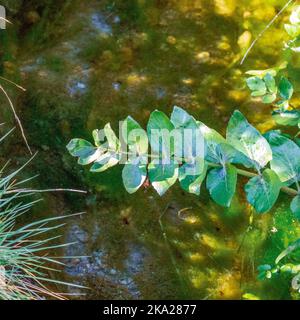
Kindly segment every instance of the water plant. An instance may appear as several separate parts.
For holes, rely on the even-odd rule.
[[[145,134],[143,138],[136,136],[136,140],[127,138],[123,136],[119,140],[108,123],[104,129],[107,141],[108,142],[100,145],[98,131],[93,132],[94,144],[82,139],[72,139],[67,147],[72,155],[79,158],[79,164],[86,165],[93,163],[90,172],[102,172],[115,165],[120,161],[123,152],[120,148],[122,139],[127,140],[129,150],[134,150],[135,155],[125,164],[122,175],[124,186],[129,193],[136,192],[148,179],[158,193],[162,195],[178,180],[185,191],[199,195],[202,182],[206,179],[206,186],[213,200],[220,205],[229,207],[236,189],[237,175],[242,175],[250,178],[245,187],[248,202],[260,213],[268,212],[277,200],[280,190],[294,197],[292,209],[295,215],[299,215],[299,206],[295,205],[298,200],[298,190],[290,186],[298,185],[300,166],[296,158],[300,155],[300,148],[293,140],[278,131],[271,131],[263,135],[249,123],[241,112],[235,111],[228,124],[226,138],[199,121],[179,107],[174,107],[170,120],[163,112],[155,110],[150,116],[147,128],[150,136],[151,129],[166,130],[170,133],[175,129],[191,129],[195,132],[199,129],[204,138],[204,154],[193,154],[190,158],[177,159],[175,152],[175,143],[171,144],[171,154],[170,163],[164,163],[164,155],[157,152],[157,146],[153,145],[152,152],[148,155],[148,140]],[[142,128],[133,118],[129,117],[123,122],[127,126],[128,138],[133,130]],[[153,159],[149,164],[147,158],[155,154],[160,159]],[[242,166],[251,169],[246,171],[240,167]],[[191,172],[191,168],[195,173]]]
[[[299,53],[300,25],[300,6],[295,6],[289,18],[289,23],[284,24],[284,28],[290,38],[284,45],[285,56],[285,60],[277,67],[264,70],[252,70],[245,73],[252,76],[246,79],[248,88],[252,91],[251,96],[260,98],[263,103],[270,104],[273,109],[272,116],[277,124],[287,126],[300,128],[300,112],[295,108],[291,102],[294,92],[294,88],[289,79],[289,71],[293,69],[292,65],[293,53]],[[300,277],[299,260],[299,255],[296,254],[299,247],[299,239],[289,245],[286,249],[281,252],[275,260],[274,265],[266,264],[258,266],[259,279],[270,279],[277,276],[287,275],[292,277],[291,285],[294,290],[300,292],[299,277]],[[295,218],[299,220],[299,186],[297,181],[296,183],[298,194],[292,201],[290,205],[291,211],[295,214]],[[295,154],[293,159],[289,156],[286,160],[289,166],[293,162],[299,162],[299,155]],[[299,131],[292,139],[298,144]],[[285,151],[278,149],[282,157]],[[288,146],[293,150],[293,145]]]
[[[299,256],[292,257],[293,253],[300,247],[300,238],[298,240],[292,243],[283,251],[277,257],[273,266],[269,264],[260,265],[258,268],[259,275],[258,276],[259,279],[270,279],[275,276],[280,276],[278,275],[286,274],[292,276],[292,280],[291,284],[293,289],[299,292],[300,288],[300,271]],[[290,261],[287,263],[282,263],[284,258],[290,258]]]
[[[102,172],[122,162],[126,156],[122,177],[124,186],[129,193],[133,193],[143,186],[151,184],[161,197],[178,180],[182,189],[190,193],[198,195],[206,179],[206,187],[212,199],[221,206],[229,207],[236,189],[238,175],[249,178],[244,187],[248,203],[259,213],[268,212],[274,205],[281,191],[291,196],[290,208],[296,220],[300,220],[300,149],[297,137],[274,129],[263,134],[250,124],[242,113],[236,109],[231,117],[228,124],[225,137],[195,118],[182,108],[175,106],[170,117],[158,110],[151,112],[146,131],[130,115],[120,124],[119,139],[108,122],[102,130],[93,130],[94,143],[81,139],[72,139],[66,147],[72,156],[77,157],[80,165],[91,165],[90,172]],[[288,69],[289,62],[287,58],[277,67],[261,70],[252,70],[245,72],[249,76],[246,81],[252,97],[272,106],[273,110],[272,115],[277,124],[300,127],[300,113],[291,103],[294,93],[294,88],[289,78]],[[299,265],[289,264],[280,265],[283,259],[290,256],[290,253],[299,247],[299,240],[280,254],[275,262],[275,266],[263,265],[258,268],[260,278],[270,278],[274,275],[285,272],[294,275],[292,287],[299,291]],[[285,25],[285,29],[291,39],[284,45],[285,57],[299,51],[300,31],[300,6],[296,6],[290,17],[290,23]],[[189,148],[188,155],[176,151],[178,144],[182,145],[185,130],[192,132],[192,137],[184,148]],[[197,134],[204,146],[199,150],[194,146],[200,141],[195,138]]]

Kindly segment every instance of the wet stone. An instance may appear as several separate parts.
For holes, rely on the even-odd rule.
[[[74,81],[76,82],[71,83],[68,88],[68,91],[71,97],[72,96],[79,94],[83,94],[85,93],[87,89],[87,85],[83,82],[79,81]]]
[[[140,293],[138,287],[133,278],[134,276],[143,271],[144,261],[145,257],[149,254],[144,247],[136,245],[129,245],[128,255],[124,262],[125,269],[121,271],[109,266],[107,263],[108,259],[108,254],[105,250],[99,249],[92,251],[90,251],[88,244],[95,242],[100,231],[99,227],[93,232],[93,236],[89,240],[87,233],[81,229],[79,225],[75,224],[69,230],[67,237],[67,242],[77,242],[71,245],[66,248],[66,256],[75,256],[74,258],[70,258],[66,263],[65,272],[70,275],[76,277],[97,277],[114,284],[114,285],[123,286],[130,293],[133,298],[140,298]]]
[[[93,13],[91,16],[91,22],[93,27],[98,31],[106,35],[111,35],[112,33],[112,29],[110,25],[105,21],[105,17],[102,14],[98,13]]]
[[[157,88],[155,91],[157,99],[161,99],[165,97],[166,95],[166,90],[162,88]]]
[[[119,82],[114,82],[112,85],[113,89],[116,91],[120,91],[121,87],[121,83]]]

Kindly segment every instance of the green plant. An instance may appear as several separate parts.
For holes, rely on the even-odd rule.
[[[236,187],[237,173],[251,178],[245,187],[248,202],[259,212],[265,212],[271,209],[277,198],[280,190],[295,197],[290,206],[298,219],[300,216],[300,207],[299,192],[300,166],[297,159],[300,155],[300,149],[291,136],[284,134],[277,130],[268,132],[263,135],[250,125],[246,119],[239,111],[235,111],[229,122],[226,139],[214,130],[197,120],[182,109],[175,106],[170,119],[163,113],[157,110],[151,113],[147,128],[147,134],[142,134],[140,140],[128,140],[131,131],[144,129],[130,116],[123,121],[119,140],[108,123],[104,128],[104,134],[108,142],[101,145],[98,129],[93,131],[94,145],[83,139],[72,139],[67,147],[71,155],[79,158],[78,163],[82,165],[93,164],[90,172],[101,172],[119,163],[124,152],[121,148],[121,139],[128,145],[129,153],[134,156],[125,164],[122,176],[124,185],[129,194],[137,191],[148,178],[150,182],[161,196],[179,179],[182,188],[191,193],[199,194],[201,185],[207,175],[206,185],[213,199],[220,205],[229,206]],[[294,92],[293,86],[286,76],[282,75],[287,66],[288,62],[284,62],[277,67],[264,70],[252,70],[245,72],[252,77],[245,79],[253,97],[260,97],[263,103],[272,103],[274,107],[273,115],[278,124],[298,125],[300,117],[300,112],[291,108],[290,101]],[[174,129],[187,129],[200,130],[204,136],[206,152],[200,155],[193,155],[193,159],[178,159],[174,152],[175,144],[170,148],[171,163],[165,165],[152,162],[148,163],[148,142],[152,146],[151,159],[155,153],[162,163],[164,155],[159,153],[158,147],[151,143],[150,134],[151,129],[170,132]],[[285,45],[285,49],[298,51],[292,44],[296,43],[300,36],[300,6],[295,6],[290,18],[290,24],[285,24],[285,29],[292,39]],[[197,174],[186,175],[186,168],[194,168]],[[254,171],[246,171],[236,168],[233,164],[241,165]],[[293,184],[297,189],[288,188]],[[128,136],[124,136],[124,126]]]
[[[226,138],[196,119],[181,108],[175,106],[170,118],[161,111],[156,110],[151,113],[146,132],[133,118],[128,117],[123,121],[118,138],[109,124],[105,125],[103,132],[98,130],[93,131],[94,144],[82,139],[72,139],[66,147],[72,156],[77,157],[80,165],[91,165],[90,172],[102,172],[119,163],[124,155],[129,156],[123,168],[122,177],[125,188],[130,193],[134,193],[141,187],[149,182],[161,197],[179,179],[180,186],[187,192],[199,195],[201,187],[206,178],[206,187],[214,201],[218,204],[226,207],[230,206],[232,198],[235,193],[238,175],[250,178],[244,188],[247,200],[259,214],[269,211],[275,203],[281,191],[293,197],[290,207],[296,219],[300,220],[300,149],[295,138],[278,130],[273,130],[262,134],[250,124],[241,112],[235,110],[227,126]],[[265,70],[252,70],[245,73],[250,76],[245,80],[251,92],[252,97],[260,99],[264,104],[272,104],[274,120],[280,125],[299,126],[300,122],[300,112],[291,105],[294,89],[286,71],[289,62],[285,61],[276,67]],[[166,142],[174,130],[178,130],[182,133],[179,141],[184,141],[183,132],[187,129],[192,130],[195,136],[199,130],[204,140],[204,149],[198,153],[192,148],[195,140],[191,139],[192,151],[187,158],[176,154],[176,137]],[[284,27],[291,38],[285,45],[285,49],[294,52],[299,52],[300,30],[300,5],[293,10],[289,23]],[[266,277],[284,270],[290,270],[292,274],[297,274],[293,281],[293,288],[300,289],[298,283],[300,271],[299,265],[291,267],[291,265],[277,266],[283,257],[281,254],[277,259],[274,268],[268,265],[259,266],[260,278]],[[160,130],[160,144],[153,143],[152,130]],[[141,134],[133,139],[130,133],[138,129]],[[148,154],[149,142],[152,151]],[[283,256],[290,252],[289,247]],[[122,148],[125,143],[126,149]],[[106,141],[102,139],[105,135]]]
[[[300,207],[296,204],[298,197],[298,189],[290,187],[294,185],[298,188],[298,182],[300,178],[300,164],[297,160],[300,155],[300,147],[288,137],[279,131],[271,131],[263,135],[248,122],[241,112],[235,111],[228,124],[226,139],[214,130],[197,120],[179,107],[174,107],[170,120],[162,111],[153,111],[150,117],[147,128],[148,136],[144,134],[142,139],[130,140],[123,136],[118,139],[108,123],[105,127],[104,132],[108,143],[100,144],[97,130],[93,131],[94,145],[83,139],[72,139],[67,147],[71,155],[79,158],[78,163],[82,165],[93,164],[90,171],[95,172],[101,172],[115,165],[120,161],[122,154],[120,138],[126,141],[130,153],[135,155],[125,164],[122,175],[124,186],[129,193],[135,192],[143,185],[147,178],[161,196],[179,179],[180,185],[185,191],[196,194],[200,194],[200,187],[206,176],[206,186],[213,200],[220,205],[228,207],[236,190],[237,175],[242,175],[250,178],[245,187],[248,202],[260,213],[270,210],[276,201],[280,190],[294,197],[292,209],[297,217]],[[171,154],[170,163],[164,163],[164,154],[159,154],[157,147],[150,143],[152,150],[151,155],[147,153],[150,134],[153,129],[170,132],[174,129],[191,129],[195,132],[199,129],[204,138],[204,154],[194,154],[189,159],[176,157],[175,151],[175,143],[171,143],[170,150]],[[128,137],[134,129],[142,129],[133,118],[129,117],[123,122],[127,127]],[[152,157],[156,155],[149,164],[148,157]],[[251,168],[247,171],[239,167]]]
[[[288,79],[288,73],[286,69],[289,65],[289,61],[284,61],[279,67],[263,70],[253,70],[245,73],[251,75],[246,81],[253,97],[260,97],[261,101],[267,104],[271,103],[273,110],[272,116],[276,123],[280,125],[295,126],[300,127],[300,111],[294,108],[291,101],[294,91],[293,86]],[[273,266],[266,264],[258,266],[259,279],[269,279],[284,274],[292,277],[292,288],[300,293],[300,274],[299,255],[292,255],[299,247],[300,239],[291,244],[277,257]],[[284,49],[286,52],[286,57],[291,59],[294,53],[300,53],[300,6],[296,6],[293,10],[290,19],[290,23],[283,25],[291,40],[285,43]],[[299,194],[292,200],[290,207],[296,218],[300,219],[299,211],[300,203],[300,198]],[[285,161],[292,167],[292,162],[299,162],[299,155],[296,150],[296,154],[287,156]],[[278,148],[278,156],[284,157],[285,150]],[[299,131],[294,138],[294,141],[299,144],[298,139]],[[284,259],[288,262],[282,265],[282,259]],[[298,193],[299,193],[299,187],[298,182],[296,182]],[[289,143],[289,148],[293,149],[293,145]]]
[[[300,122],[300,112],[293,107],[291,103],[291,100],[293,96],[294,90],[292,83],[288,80],[288,72],[287,68],[291,59],[293,53],[297,53],[300,52],[300,6],[295,6],[290,17],[290,23],[283,26],[291,39],[285,43],[284,48],[286,52],[285,57],[285,61],[280,64],[279,66],[264,70],[251,70],[246,72],[246,74],[252,76],[246,79],[247,86],[251,91],[251,97],[258,97],[264,103],[273,105],[273,111],[272,115],[277,124],[282,125],[295,126],[299,126]]]
[[[260,265],[258,268],[259,273],[258,278],[261,279],[270,279],[277,276],[284,274],[289,275],[287,276],[292,276],[292,288],[300,293],[300,264],[298,263],[299,259],[299,255],[292,258],[293,253],[300,247],[300,238],[298,240],[291,244],[283,251],[279,254],[275,261],[275,264],[272,266],[268,264]],[[285,258],[290,258],[291,262],[282,264],[282,260]]]
[[[263,70],[250,70],[245,73],[252,76],[246,79],[247,87],[251,90],[251,96],[256,98],[257,96],[264,104],[272,104],[273,108],[272,115],[276,123],[280,125],[295,126],[299,125],[300,117],[300,112],[292,107],[291,101],[294,91],[293,85],[283,73],[287,66],[287,62],[283,62],[279,67]]]
[[[27,300],[38,299],[42,299],[48,296],[58,299],[64,299],[64,296],[49,289],[45,285],[46,282],[58,285],[69,285],[69,284],[49,278],[48,271],[60,271],[48,265],[54,265],[61,266],[65,264],[47,254],[52,250],[63,247],[69,244],[53,244],[53,241],[61,236],[45,236],[66,224],[59,221],[67,217],[65,216],[49,218],[33,222],[24,226],[17,226],[18,218],[27,213],[38,200],[34,201],[26,201],[26,196],[35,194],[34,190],[19,188],[29,180],[16,181],[17,176],[25,166],[7,175],[3,175],[6,164],[0,171],[0,300],[18,300],[23,299]]]

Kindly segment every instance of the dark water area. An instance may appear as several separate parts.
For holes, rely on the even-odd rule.
[[[130,114],[145,127],[150,113],[156,108],[170,114],[174,104],[183,107],[197,119],[224,134],[228,120],[235,109],[240,109],[259,130],[264,131],[277,127],[270,116],[269,108],[251,99],[245,85],[244,72],[250,69],[268,68],[280,62],[282,44],[286,37],[282,27],[289,14],[281,15],[253,49],[244,64],[240,65],[241,59],[251,42],[287,1],[280,0],[169,0],[35,1],[3,1],[13,23],[6,31],[1,30],[1,75],[19,83],[27,89],[25,93],[5,84],[21,119],[30,145],[37,155],[23,173],[26,177],[39,174],[31,183],[35,188],[77,188],[87,190],[88,196],[68,193],[43,194],[44,201],[37,205],[28,220],[83,211],[85,215],[68,219],[65,227],[60,230],[62,242],[78,242],[55,254],[81,257],[68,259],[61,272],[49,275],[54,278],[88,286],[89,290],[67,288],[74,298],[115,299],[241,299],[244,293],[251,293],[263,299],[289,299],[293,297],[288,280],[280,278],[258,282],[256,269],[259,264],[272,263],[281,250],[300,235],[299,224],[293,220],[286,196],[282,195],[274,210],[264,215],[258,215],[246,204],[243,186],[246,180],[241,179],[231,207],[223,208],[213,203],[204,187],[200,197],[185,193],[176,185],[162,199],[150,187],[130,196],[124,189],[121,180],[121,168],[117,167],[100,174],[91,174],[87,168],[79,166],[64,148],[71,138],[80,137],[90,140],[92,129],[103,127],[108,121],[117,131],[118,121]],[[20,166],[30,157],[19,133],[17,129],[4,144],[1,159],[12,158],[12,166]],[[1,98],[1,117],[8,127],[14,126],[14,120],[6,101]]]

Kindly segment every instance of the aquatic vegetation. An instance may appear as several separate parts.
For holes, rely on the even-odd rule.
[[[290,23],[283,26],[291,39],[284,44],[285,56],[285,60],[280,66],[264,70],[252,70],[246,73],[252,76],[246,80],[247,85],[252,92],[251,97],[260,97],[261,101],[266,104],[270,104],[273,108],[272,117],[278,125],[283,125],[300,127],[300,114],[299,110],[295,109],[291,103],[294,91],[293,85],[288,79],[288,74],[292,67],[288,68],[292,61],[293,53],[300,52],[299,48],[300,30],[300,6],[295,6],[290,16]],[[266,278],[267,279],[281,275],[292,275],[292,288],[300,293],[300,288],[299,281],[300,277],[299,260],[299,255],[291,258],[291,254],[299,247],[299,239],[286,248],[276,259],[273,267],[268,264],[260,265],[258,268],[260,279]],[[276,159],[277,157],[284,158],[290,169],[293,167],[293,162],[299,162],[300,154],[288,154],[291,150],[295,151],[294,144],[287,144],[289,151],[285,150],[278,142],[273,142],[277,145],[272,149],[274,158],[270,161],[276,166],[279,164]],[[300,207],[299,186],[298,181],[295,181],[297,187],[298,193],[291,202],[290,207],[296,218],[299,219]],[[284,258],[289,258],[290,263],[280,264]],[[298,143],[299,131],[294,137],[295,143]],[[280,171],[284,175],[289,173],[287,172]]]
[[[277,67],[270,68],[265,70],[251,70],[245,73],[252,76],[246,79],[247,85],[251,91],[251,97],[259,97],[263,103],[272,105],[273,109],[272,115],[277,124],[282,125],[297,126],[300,122],[300,112],[293,107],[290,100],[293,98],[294,88],[288,78],[288,74],[290,69],[289,65],[292,61],[293,53],[300,52],[300,49],[296,46],[300,38],[300,20],[299,18],[300,6],[296,6],[293,10],[290,17],[290,24],[284,24],[285,29],[291,39],[285,43],[284,48],[285,54],[284,62]]]
[[[262,133],[252,126],[241,112],[236,110],[231,117],[228,124],[225,138],[216,131],[208,127],[181,108],[175,106],[170,117],[157,109],[151,113],[146,130],[142,129],[138,122],[129,116],[120,124],[119,139],[108,122],[102,130],[93,130],[94,143],[81,139],[72,139],[66,147],[72,156],[77,157],[80,165],[91,165],[90,172],[102,172],[120,163],[125,164],[122,173],[123,184],[129,193],[133,193],[142,187],[147,187],[150,183],[160,196],[179,180],[180,186],[187,192],[198,195],[206,178],[206,187],[212,199],[219,205],[229,207],[236,190],[238,174],[249,179],[244,188],[247,200],[257,213],[266,213],[274,206],[281,190],[293,197],[290,207],[295,219],[299,219],[300,213],[299,187],[300,173],[300,151],[296,137],[278,130],[273,130]],[[291,102],[295,90],[286,72],[288,62],[284,62],[277,67],[264,70],[253,70],[246,72],[250,76],[246,81],[253,97],[258,98],[265,104],[271,104],[274,108],[272,116],[279,125],[299,126],[300,113],[292,107]],[[299,36],[299,6],[293,9],[290,19],[291,24],[286,24],[285,28],[292,39],[286,44],[285,49],[297,52],[296,42]],[[271,273],[278,273],[278,264],[283,256],[278,257],[275,269],[270,266],[260,266],[258,270],[269,278]],[[297,266],[293,268],[281,267],[297,274],[293,280],[293,288],[299,289],[298,276],[299,271]],[[193,137],[188,142],[188,146],[184,146],[184,130],[191,132]],[[183,145],[183,149],[189,149],[188,155],[178,152],[178,145]],[[168,43],[176,44],[176,38],[168,36]],[[200,142],[204,144],[199,151],[196,147]],[[251,298],[251,293],[247,293],[244,298]],[[149,153],[149,143],[152,149]],[[294,249],[298,246],[292,245]]]
[[[259,275],[258,274],[259,279],[270,279],[273,277],[285,275],[292,276],[292,283],[291,281],[292,288],[300,293],[300,271],[299,256],[299,252],[291,256],[300,246],[300,238],[298,240],[291,244],[283,251],[279,254],[275,261],[275,265],[272,266],[268,264],[261,265],[258,267]],[[288,256],[290,262],[286,263],[282,263],[282,260]]]
[[[121,134],[119,140],[108,123],[105,127],[103,133],[98,130],[93,131],[94,144],[82,139],[72,139],[67,147],[72,156],[79,158],[78,163],[82,165],[93,164],[90,172],[102,172],[118,164],[124,154],[129,156],[125,164],[122,174],[124,186],[129,193],[133,193],[146,183],[150,183],[161,197],[178,179],[182,188],[187,192],[199,195],[202,182],[206,179],[206,186],[213,200],[220,205],[228,207],[235,192],[238,174],[251,178],[245,186],[245,190],[248,202],[260,213],[268,212],[275,203],[280,190],[296,197],[292,203],[292,209],[297,216],[298,212],[297,200],[298,194],[296,189],[289,187],[298,183],[300,168],[297,158],[300,153],[300,147],[289,138],[278,131],[270,131],[263,135],[248,122],[241,112],[235,111],[230,120],[227,129],[226,139],[216,132],[199,121],[179,107],[174,107],[170,120],[162,111],[152,111],[147,127],[148,136],[133,118],[129,117],[122,123],[122,131],[127,133],[127,137]],[[176,149],[178,143],[177,139],[184,143],[184,129],[190,129],[194,135],[198,134],[204,139],[203,150],[197,150],[195,144],[201,140],[191,139],[188,143],[194,145],[182,159]],[[169,148],[160,152],[161,144],[155,144],[153,133],[156,129],[162,133],[162,146]],[[174,131],[179,134],[173,142],[167,140]],[[233,165],[235,164],[252,169],[248,172]],[[122,150],[120,140],[124,140],[127,145]],[[148,154],[148,140],[153,150]],[[153,159],[148,163],[148,157]]]

